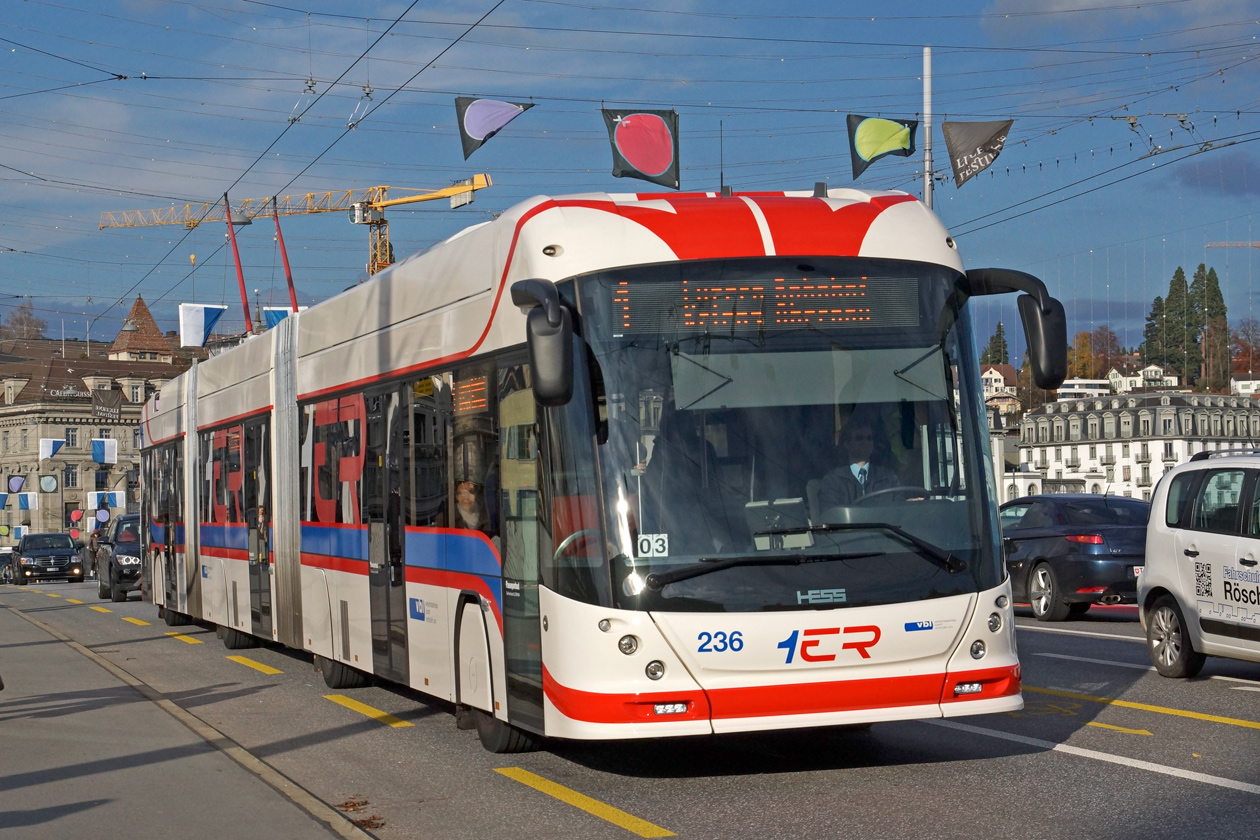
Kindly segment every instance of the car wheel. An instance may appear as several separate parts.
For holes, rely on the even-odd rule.
[[[479,709],[472,709],[479,739],[486,750],[497,754],[530,752],[538,749],[538,739],[531,734],[521,730]]]
[[[371,675],[340,662],[316,655],[315,660],[327,686],[333,689],[339,689],[360,688],[369,685],[371,681]]]
[[[119,603],[127,601],[127,590],[120,585],[110,585],[110,600]]]
[[[98,578],[97,582],[98,584],[98,599],[105,600],[110,597],[110,589],[107,580],[104,578]]]
[[[73,583],[81,583],[85,580],[83,576],[78,576],[73,578],[70,578],[68,582]]]
[[[30,582],[27,578],[23,576],[19,576],[16,582],[17,585],[21,586],[25,586]]]
[[[1081,616],[1088,612],[1092,604],[1088,602],[1082,603],[1074,603],[1069,605],[1069,616]]]
[[[1200,672],[1206,660],[1206,655],[1195,651],[1185,625],[1184,619],[1175,599],[1166,594],[1157,600],[1147,618],[1146,636],[1150,658],[1156,669],[1163,676],[1173,678],[1193,677]]]
[[[1029,598],[1034,615],[1039,621],[1063,621],[1069,614],[1069,605],[1063,602],[1053,569],[1047,563],[1041,563],[1034,568],[1030,576],[1029,585]]]

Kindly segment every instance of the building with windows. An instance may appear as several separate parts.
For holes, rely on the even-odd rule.
[[[1056,400],[1061,401],[1080,399],[1085,399],[1108,396],[1112,393],[1111,381],[1106,379],[1099,380],[1083,379],[1077,378],[1065,380],[1056,392]]]
[[[1023,406],[1017,395],[1017,372],[1011,364],[981,364],[981,382],[986,406],[989,410],[991,428],[1001,427],[994,424],[1019,412]]]
[[[1020,424],[1018,470],[1006,472],[1002,479],[1002,500],[1043,492],[1084,492],[1116,494],[1149,500],[1154,486],[1164,472],[1201,451],[1250,450],[1260,448],[1260,399],[1228,395],[1177,393],[1144,393],[1050,403],[1027,413]]]
[[[69,340],[0,340],[0,466],[1,493],[9,493],[0,512],[0,532],[0,545],[14,544],[13,526],[27,526],[33,531],[68,531],[72,526],[72,511],[88,511],[88,492],[122,490],[127,512],[139,510],[139,455],[143,437],[139,423],[142,405],[149,395],[187,367],[184,354],[167,343],[142,301],[138,299],[123,330],[144,337],[142,342],[119,338],[112,344]],[[93,440],[115,440],[116,464],[99,463],[93,459]],[[40,439],[62,441],[54,457],[40,460]],[[17,493],[36,494],[22,500]],[[125,512],[116,506],[110,515]]]
[[[1153,362],[1144,366],[1135,361],[1128,361],[1111,368],[1106,378],[1110,382],[1112,393],[1123,394],[1144,390],[1169,390],[1178,388],[1180,380],[1176,371]]]

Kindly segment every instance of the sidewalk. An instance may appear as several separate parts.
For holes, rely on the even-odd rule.
[[[82,837],[100,840],[119,838],[177,837],[181,840],[226,840],[230,838],[334,838],[335,834],[257,776],[208,743],[166,711],[88,657],[0,603],[0,672],[6,688],[0,694],[0,832],[6,839]]]

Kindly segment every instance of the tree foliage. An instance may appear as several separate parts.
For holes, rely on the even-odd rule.
[[[1068,378],[1075,378],[1094,379],[1098,378],[1094,355],[1092,351],[1091,334],[1083,331],[1076,333],[1068,350]]]
[[[1260,321],[1252,317],[1247,317],[1239,321],[1231,336],[1231,352],[1233,373],[1254,377],[1260,373]]]
[[[1003,323],[999,321],[993,334],[986,348],[981,355],[980,364],[1009,364],[1010,355],[1005,336]]]
[[[1159,364],[1181,376],[1186,384],[1213,391],[1220,391],[1227,387],[1231,365],[1230,335],[1226,308],[1215,269],[1200,263],[1188,284],[1182,267],[1177,268],[1171,280],[1167,296],[1154,299],[1144,327],[1141,355],[1144,362]]]
[[[1103,325],[1096,328],[1089,334],[1090,348],[1094,362],[1093,368],[1095,374],[1092,378],[1104,378],[1112,368],[1116,366],[1126,355],[1117,335],[1109,325]]]
[[[0,339],[43,339],[47,326],[46,322],[35,314],[33,302],[27,301],[10,310],[4,321],[0,326]]]

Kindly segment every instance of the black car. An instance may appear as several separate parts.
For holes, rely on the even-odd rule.
[[[63,533],[26,534],[12,553],[10,561],[14,582],[22,586],[32,581],[61,580],[80,582],[84,579],[84,568],[76,542],[67,534]]]
[[[120,602],[127,600],[127,594],[141,587],[141,558],[140,523],[138,515],[124,515],[113,520],[97,552],[96,565],[99,598]]]
[[[1125,497],[1090,494],[1056,494],[1024,497],[1002,505],[1000,512],[1004,552],[1015,602],[1030,602],[1035,617],[1044,621],[1057,621],[1086,612],[1092,604],[1136,603],[1136,582],[1144,563],[1149,503]]]

